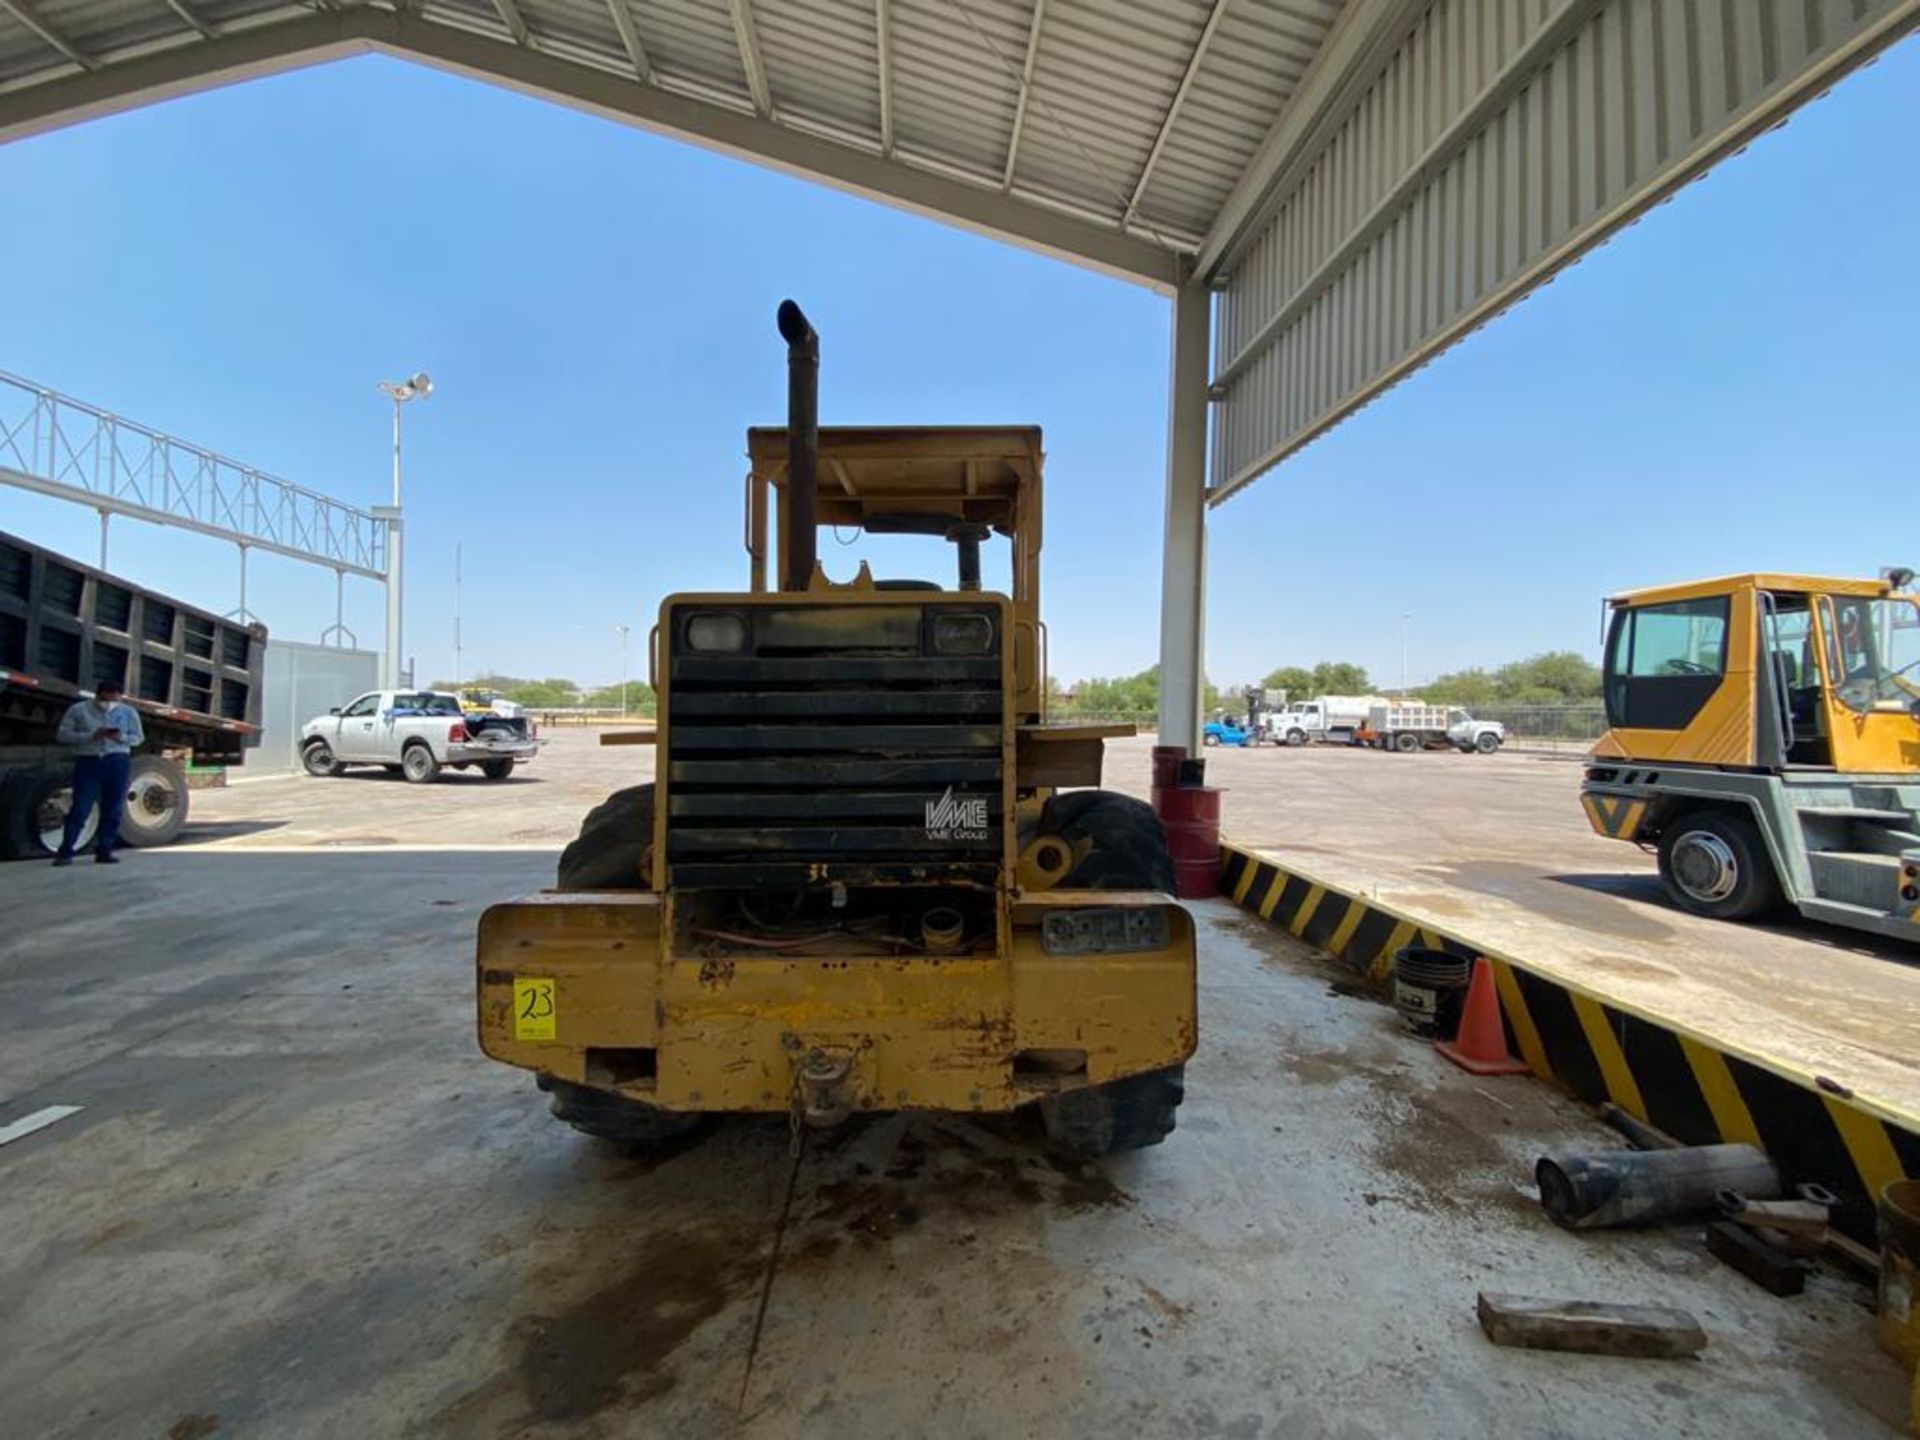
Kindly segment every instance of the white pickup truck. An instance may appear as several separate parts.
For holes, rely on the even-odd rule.
[[[457,694],[427,691],[373,691],[308,722],[302,729],[301,760],[310,776],[334,776],[355,765],[381,766],[414,783],[431,783],[445,768],[476,768],[489,780],[507,780],[516,765],[534,759],[540,746],[526,717],[475,717],[464,714]]]

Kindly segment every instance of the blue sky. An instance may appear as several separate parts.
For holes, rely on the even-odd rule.
[[[619,670],[615,624],[645,629],[665,591],[738,587],[743,429],[781,418],[785,369],[771,314],[782,295],[799,297],[823,333],[822,412],[826,423],[1040,422],[1048,436],[1047,612],[1055,670],[1067,679],[1137,670],[1156,654],[1168,305],[1147,291],[677,143],[389,59],[361,59],[178,101],[0,148],[0,266],[13,279],[0,329],[0,366],[359,504],[385,501],[388,417],[375,380],[427,368],[439,391],[408,414],[408,650],[435,676],[452,670],[453,552],[464,548],[466,667],[611,680]],[[1608,590],[1753,567],[1858,572],[1920,558],[1920,531],[1908,521],[1915,469],[1913,336],[1920,333],[1920,45],[1909,41],[1214,513],[1208,668],[1217,681],[1247,680],[1278,664],[1351,657],[1396,680],[1402,615],[1409,612],[1412,677],[1553,648],[1595,649],[1598,598]],[[230,546],[116,521],[112,568],[220,611],[238,601]],[[256,556],[248,600],[278,634],[312,641],[333,616],[330,574]],[[91,558],[97,522],[80,507],[0,489],[0,526]],[[379,590],[350,583],[348,623],[378,645]]]

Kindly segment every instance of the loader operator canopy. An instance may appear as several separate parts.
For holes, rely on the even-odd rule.
[[[1022,618],[1037,616],[1042,441],[1038,426],[1002,427],[833,427],[820,429],[813,516],[815,529],[853,530],[876,536],[920,535],[951,543],[956,553],[938,568],[908,579],[871,580],[877,589],[981,589],[981,549],[995,534],[1009,540],[1010,594]],[[788,575],[790,540],[787,510],[791,500],[788,429],[760,427],[749,430],[747,545],[754,593],[769,589],[767,541],[771,491],[779,494],[782,513],[773,573]],[[813,585],[828,585],[824,571],[815,571]]]

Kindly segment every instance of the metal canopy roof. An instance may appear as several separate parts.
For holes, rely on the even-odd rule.
[[[0,140],[202,87],[354,53],[386,51],[552,96],[925,211],[1165,288],[1200,248],[1347,7],[1343,0],[395,0],[374,4],[329,0],[291,6],[271,0],[0,0]]]

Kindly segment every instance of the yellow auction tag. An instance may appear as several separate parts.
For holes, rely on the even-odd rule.
[[[513,983],[514,1021],[514,1036],[516,1040],[529,1041],[554,1040],[556,1036],[557,1005],[555,980],[551,978],[516,976]]]

